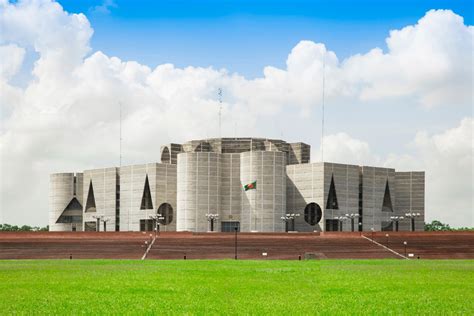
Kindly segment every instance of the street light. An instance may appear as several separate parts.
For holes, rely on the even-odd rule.
[[[208,218],[207,219],[210,224],[210,231],[213,232],[214,230],[214,221],[218,219],[219,218],[219,214],[206,214],[204,215]]]
[[[399,221],[403,220],[405,218],[402,216],[391,216],[390,219],[393,222],[395,222],[395,231],[399,232]]]
[[[100,221],[105,217],[102,215],[92,215],[92,218],[95,218],[96,222],[95,226],[96,228],[95,232],[96,231],[99,232],[100,230]]]
[[[347,217],[343,216],[337,216],[333,218],[338,221],[339,232],[340,231],[344,230],[342,229],[343,227],[343,221],[347,219]]]
[[[420,217],[421,215],[420,213],[410,212],[405,214],[406,217],[411,219],[411,231],[415,231],[415,218]]]
[[[234,227],[235,233],[235,241],[234,248],[235,256],[235,260],[237,260],[237,237],[238,227],[236,226]]]
[[[288,222],[290,222],[292,231],[295,231],[295,219],[301,215],[298,213],[288,213],[283,216],[282,215],[281,220],[285,222],[285,231],[287,232],[289,231],[288,226]]]
[[[154,229],[155,231],[155,238],[156,238],[159,231],[159,222],[160,220],[164,220],[166,218],[161,214],[158,213],[154,215],[150,215],[149,218],[152,219],[155,227]]]
[[[351,219],[351,231],[354,232],[354,219],[360,216],[358,215],[360,214],[352,213],[350,214],[345,214],[346,217],[350,219]]]

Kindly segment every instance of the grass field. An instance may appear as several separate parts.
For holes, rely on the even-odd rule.
[[[309,314],[431,314],[453,314],[474,315],[474,260],[440,260],[436,261],[410,260],[333,260],[311,261],[182,261],[80,260],[65,261],[59,260],[24,260],[20,261],[0,261],[0,314],[124,314],[278,314],[282,315]]]

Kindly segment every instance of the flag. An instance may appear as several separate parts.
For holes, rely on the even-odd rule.
[[[257,181],[255,181],[246,185],[244,185],[244,190],[246,191],[254,189],[257,189]]]

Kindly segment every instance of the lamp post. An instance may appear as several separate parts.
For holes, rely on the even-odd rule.
[[[111,219],[107,218],[103,218],[101,219],[103,223],[103,230],[104,232],[108,231],[106,229],[106,223]]]
[[[395,223],[395,231],[399,232],[399,221],[404,219],[404,217],[402,216],[392,216],[391,215],[390,220]]]
[[[299,217],[301,215],[298,213],[288,213],[281,217],[281,220],[285,222],[286,226],[285,231],[288,232],[289,230],[288,226],[288,222],[292,223],[291,224],[291,230],[294,231],[295,229],[295,218]]]
[[[354,232],[354,219],[359,217],[359,214],[353,213],[349,214],[345,214],[345,216],[351,220],[351,231]]]
[[[405,241],[403,242],[404,246],[404,248],[405,258],[407,255],[407,241]]]
[[[235,260],[237,260],[237,236],[238,228],[236,227],[234,227],[235,233],[235,241],[234,246]]]
[[[420,213],[410,212],[408,213],[406,213],[405,216],[406,218],[410,218],[411,220],[411,230],[412,232],[415,231],[415,218],[420,217],[421,215]]]
[[[99,232],[100,230],[100,222],[103,218],[103,216],[102,215],[98,216],[94,215],[92,216],[95,220],[96,218],[96,231]]]
[[[343,227],[343,221],[347,219],[347,217],[343,216],[337,216],[333,218],[338,221],[338,227],[340,232],[344,229],[342,229]]]
[[[206,214],[204,215],[208,218],[207,219],[210,224],[210,230],[208,231],[213,232],[214,230],[214,221],[218,219],[219,218],[219,214]]]
[[[150,215],[149,218],[152,219],[155,227],[154,226],[155,234],[155,238],[156,238],[159,231],[159,222],[160,220],[164,220],[166,218],[161,214],[158,213],[154,215]]]

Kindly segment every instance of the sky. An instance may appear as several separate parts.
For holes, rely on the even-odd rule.
[[[158,161],[160,144],[219,135],[217,89],[223,89],[223,136],[256,136],[306,142],[312,146],[312,162],[321,160],[321,113],[323,67],[325,79],[325,102],[324,161],[392,167],[398,170],[426,170],[426,220],[438,219],[455,226],[474,226],[473,197],[473,5],[470,1],[141,1],[139,5],[132,1],[0,1],[0,223],[46,225],[48,221],[48,176],[54,173],[118,165],[119,103],[123,108],[123,164]]]

